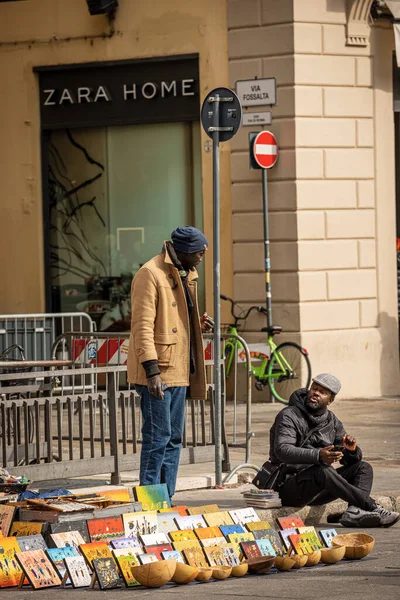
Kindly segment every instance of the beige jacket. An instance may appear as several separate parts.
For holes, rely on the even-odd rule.
[[[183,285],[178,270],[173,264],[168,252],[164,251],[145,264],[138,272],[133,280],[131,292],[132,315],[131,322],[131,334],[128,357],[128,381],[134,384],[147,385],[146,375],[142,363],[149,360],[157,359],[163,383],[169,386],[190,386],[190,397],[198,399],[206,399],[206,382],[203,345],[197,295],[197,271],[191,271],[188,276],[188,288],[193,300],[196,371],[194,375],[190,375],[190,330],[188,310]]]

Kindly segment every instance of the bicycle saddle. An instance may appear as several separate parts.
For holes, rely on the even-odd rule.
[[[271,326],[265,327],[261,329],[261,332],[266,332],[270,335],[273,335],[278,334],[282,332],[282,328],[281,326],[277,326],[273,325]]]

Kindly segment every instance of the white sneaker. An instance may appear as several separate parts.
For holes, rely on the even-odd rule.
[[[369,512],[353,505],[348,507],[348,508],[339,520],[340,524],[344,527],[362,527],[366,528],[373,527],[379,527],[381,524],[381,517],[377,513],[373,511]]]
[[[400,512],[391,511],[384,509],[381,505],[377,505],[376,509],[371,513],[380,516],[380,527],[388,527],[392,526],[398,522],[400,518]]]

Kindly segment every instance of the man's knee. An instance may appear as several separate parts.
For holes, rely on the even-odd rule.
[[[335,470],[332,466],[322,463],[320,464],[315,466],[314,469],[314,478],[317,483],[322,487],[325,485],[327,479],[332,476],[334,475]]]
[[[372,476],[373,474],[373,468],[368,462],[364,461],[360,461],[358,464],[358,470],[364,473]]]

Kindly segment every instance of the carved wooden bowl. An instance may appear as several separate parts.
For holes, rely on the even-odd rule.
[[[207,581],[212,578],[213,568],[211,567],[199,567],[198,570],[199,571],[197,576],[195,577],[196,581],[202,582]]]
[[[248,565],[250,572],[260,574],[268,572],[274,564],[275,557],[269,556],[264,556],[262,557],[252,558],[245,561]]]
[[[242,562],[242,563],[233,567],[232,566],[232,571],[231,575],[234,577],[241,577],[246,575],[249,569],[249,566],[247,562]]]
[[[325,548],[321,549],[321,562],[327,564],[334,564],[338,562],[344,558],[346,548],[343,546],[339,546],[337,547],[329,548]]]
[[[320,562],[321,558],[321,550],[317,550],[307,555],[307,561],[305,566],[314,566],[318,564]]]
[[[183,563],[177,562],[176,567],[175,573],[171,579],[174,583],[182,585],[187,584],[195,580],[199,574],[199,568],[191,566]]]
[[[295,561],[295,562],[292,568],[294,569],[298,569],[303,567],[306,565],[308,556],[304,555],[293,554],[289,557]]]
[[[177,563],[174,559],[169,559],[143,565],[131,567],[133,577],[143,586],[151,588],[157,588],[162,586],[169,582],[174,575]]]
[[[212,577],[217,580],[222,580],[227,578],[231,575],[232,571],[232,567],[228,566],[219,566],[213,568]]]
[[[274,558],[274,566],[280,571],[285,571],[289,570],[294,566],[295,562],[292,557],[286,556],[282,557],[278,556]]]
[[[345,548],[345,552],[344,557],[347,559],[361,559],[368,555],[373,549],[375,541],[372,536],[364,533],[350,533],[346,534],[340,534],[335,536],[332,540],[333,547],[344,546]]]

